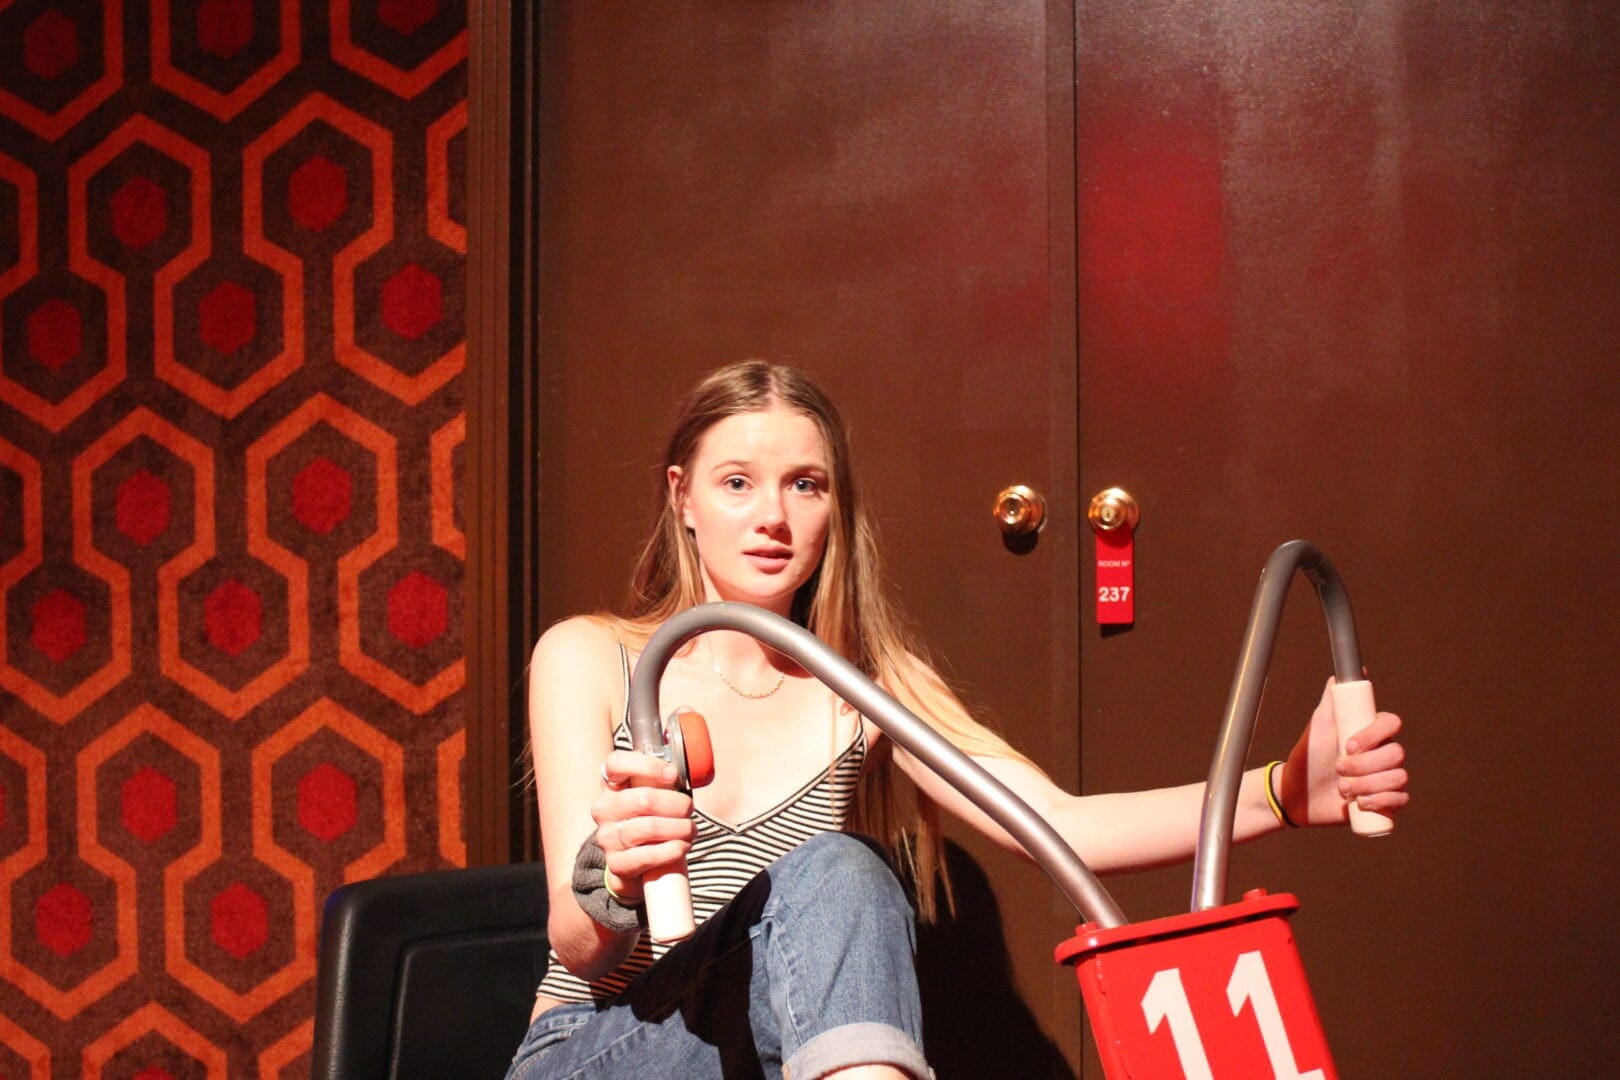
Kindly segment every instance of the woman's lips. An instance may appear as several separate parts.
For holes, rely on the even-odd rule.
[[[744,557],[756,568],[769,573],[779,572],[789,564],[791,557],[791,551],[750,551],[744,553]]]

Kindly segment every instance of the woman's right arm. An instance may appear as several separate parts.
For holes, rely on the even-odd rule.
[[[551,627],[534,647],[529,678],[529,725],[549,900],[548,935],[560,961],[572,973],[590,981],[615,969],[633,949],[638,934],[614,932],[592,920],[578,904],[571,885],[577,850],[589,836],[596,836],[607,855],[615,893],[630,898],[640,896],[640,872],[685,853],[691,826],[689,798],[676,792],[645,787],[613,791],[603,783],[604,762],[617,784],[631,779],[668,786],[673,769],[648,756],[613,749],[612,738],[621,676],[617,646],[609,630],[595,621],[575,617]]]

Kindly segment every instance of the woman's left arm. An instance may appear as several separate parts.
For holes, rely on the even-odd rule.
[[[1126,793],[1074,796],[1062,790],[1035,766],[1013,759],[975,756],[974,760],[1023,799],[1061,834],[1094,872],[1103,873],[1154,868],[1188,860],[1196,850],[1205,783]],[[1366,809],[1395,814],[1408,803],[1404,750],[1395,739],[1401,720],[1393,713],[1379,713],[1373,723],[1352,739],[1346,755],[1339,756],[1331,696],[1326,692],[1286,762],[1277,768],[1272,779],[1290,821],[1304,825],[1341,825],[1348,819],[1347,799],[1355,799]],[[927,796],[1001,845],[1021,855],[1023,850],[1006,832],[953,787],[897,746],[894,760]],[[1264,768],[1253,768],[1243,774],[1234,822],[1234,839],[1241,843],[1284,828],[1266,801]]]

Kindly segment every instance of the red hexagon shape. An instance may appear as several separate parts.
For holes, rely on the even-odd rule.
[[[169,212],[167,192],[149,177],[137,175],[127,180],[111,197],[111,228],[118,240],[130,249],[142,249],[154,243],[167,229]]]
[[[26,320],[25,329],[28,352],[39,364],[53,370],[59,369],[77,356],[82,346],[82,318],[78,309],[60,298],[52,298],[30,312]]]
[[[23,34],[23,62],[28,71],[41,79],[52,80],[59,78],[80,61],[81,47],[77,28],[73,22],[54,7],[45,11],[28,25]]]
[[[153,843],[173,828],[177,821],[177,791],[175,783],[166,775],[149,766],[144,766],[122,784],[120,791],[120,814],[122,823],[127,830],[145,843]]]
[[[394,274],[384,283],[382,290],[382,318],[385,325],[402,337],[413,340],[425,333],[442,319],[443,287],[438,277],[415,263],[409,263]]]
[[[347,177],[345,170],[323,155],[316,155],[303,163],[290,175],[288,185],[288,210],[293,219],[311,232],[321,233],[341,216],[348,206]]]
[[[226,280],[220,283],[203,296],[198,305],[199,335],[205,344],[222,356],[230,356],[252,341],[256,331],[256,298],[254,293],[235,281]]]
[[[239,881],[222,890],[210,904],[210,933],[217,945],[239,960],[244,959],[263,946],[268,939],[268,905],[258,893]]]
[[[422,648],[438,638],[448,627],[449,612],[448,591],[438,581],[419,571],[413,571],[394,585],[389,591],[387,601],[387,622],[391,634],[404,644],[413,648]]]
[[[296,519],[307,528],[322,535],[328,534],[348,517],[352,509],[352,478],[348,472],[325,457],[317,457],[295,475],[292,481],[292,510]]]
[[[252,39],[254,31],[253,9],[248,0],[201,0],[195,15],[198,45],[205,51],[222,59],[228,59],[239,53]]]
[[[354,779],[329,763],[322,763],[298,780],[296,804],[298,821],[305,830],[323,841],[332,842],[352,828],[358,819],[357,785]]]
[[[439,12],[438,0],[378,0],[377,15],[380,22],[402,35],[413,34],[433,19]]]
[[[144,468],[131,475],[120,484],[115,493],[115,521],[117,529],[131,540],[144,546],[166,532],[171,520],[171,490],[168,484]]]
[[[64,589],[58,588],[36,602],[31,609],[30,641],[38,651],[58,663],[65,661],[87,643],[87,622],[85,606],[81,600]]]
[[[89,897],[79,889],[66,882],[55,886],[40,897],[35,906],[35,933],[41,943],[57,956],[66,957],[80,950],[90,941],[92,934],[92,906]]]
[[[262,634],[262,602],[258,594],[238,580],[231,579],[224,582],[211,592],[204,602],[204,616],[205,632],[211,645],[231,656],[237,656],[258,641]]]

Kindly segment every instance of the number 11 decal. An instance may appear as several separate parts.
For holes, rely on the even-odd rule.
[[[1227,998],[1234,1017],[1240,1015],[1246,1002],[1251,1003],[1275,1080],[1324,1080],[1323,1069],[1314,1069],[1305,1073],[1300,1072],[1280,1014],[1274,991],[1259,951],[1249,951],[1238,956],[1226,989]],[[1178,968],[1170,968],[1156,972],[1140,1003],[1151,1035],[1163,1022],[1168,1021],[1171,1035],[1186,1080],[1214,1080],[1209,1063]]]
[[[1150,1034],[1156,1032],[1162,1020],[1168,1020],[1172,1039],[1186,1080],[1213,1080],[1207,1055],[1199,1035],[1178,967],[1157,971],[1141,1001]]]

